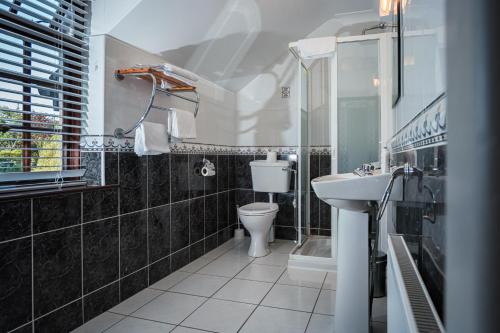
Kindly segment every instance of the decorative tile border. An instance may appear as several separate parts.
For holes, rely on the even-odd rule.
[[[443,93],[427,107],[423,110],[404,127],[393,136],[388,145],[389,150],[392,154],[411,150],[420,149],[426,147],[446,144],[447,140],[447,132],[446,95]]]

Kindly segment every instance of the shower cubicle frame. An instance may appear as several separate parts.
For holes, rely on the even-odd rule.
[[[299,164],[298,169],[298,182],[297,215],[297,245],[290,254],[289,266],[312,269],[324,269],[332,271],[336,271],[337,243],[338,208],[332,207],[331,220],[331,258],[315,257],[297,254],[310,237],[310,222],[309,218],[310,200],[309,166],[310,160],[310,110],[310,105],[308,105],[308,138],[307,146],[303,147],[301,143],[302,133],[301,111],[302,103],[301,88],[303,69],[305,69],[308,88],[309,93],[309,71],[296,50],[297,43],[290,43],[289,50],[297,60],[298,75],[297,86],[298,133],[297,161],[302,162],[302,154],[306,154],[307,166],[304,171]],[[390,139],[392,131],[392,63],[393,39],[395,35],[391,32],[383,33],[343,37],[337,37],[336,44],[357,42],[373,40],[378,40],[380,84],[379,88],[380,104],[380,161],[384,160],[383,146]],[[337,48],[329,60],[330,64],[330,134],[331,156],[331,174],[338,174],[337,154],[338,140],[337,115],[338,109],[337,100],[338,72]],[[383,218],[380,238],[387,239],[387,218],[390,214],[390,208]],[[301,193],[305,193],[306,214],[302,214],[303,199]],[[306,177],[306,189],[302,188],[302,177]],[[306,234],[301,233],[305,225]],[[381,242],[383,251],[385,242]],[[306,221],[301,220],[303,215]],[[308,104],[311,102],[308,97]]]

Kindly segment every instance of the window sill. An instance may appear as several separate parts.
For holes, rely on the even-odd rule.
[[[82,192],[87,192],[105,189],[119,188],[119,185],[88,185],[86,186],[79,186],[63,188],[51,189],[42,190],[24,191],[15,192],[0,194],[0,201],[6,201],[14,199],[22,199],[53,195],[62,194]]]

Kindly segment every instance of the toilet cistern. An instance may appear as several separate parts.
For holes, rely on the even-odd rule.
[[[281,160],[269,159],[271,160],[257,160],[250,162],[252,177],[253,190],[257,192],[265,192],[269,193],[269,202],[256,202],[243,206],[238,209],[238,215],[245,228],[250,232],[251,240],[248,255],[252,257],[261,257],[266,255],[270,252],[268,244],[269,234],[272,224],[279,210],[278,204],[273,203],[272,197],[274,193],[284,193],[288,192],[290,185],[290,162]]]

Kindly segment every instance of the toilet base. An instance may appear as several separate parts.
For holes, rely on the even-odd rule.
[[[263,233],[259,235],[251,234],[251,241],[248,253],[248,256],[253,257],[262,257],[267,255],[271,252],[270,251],[268,244],[268,235],[267,233]]]

